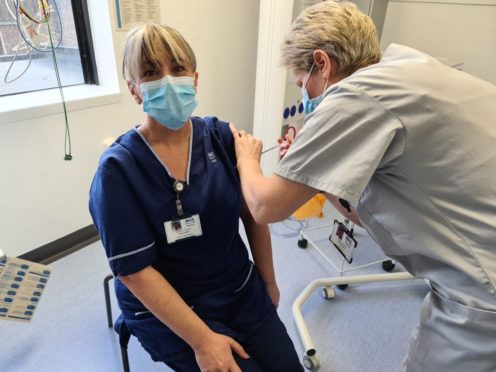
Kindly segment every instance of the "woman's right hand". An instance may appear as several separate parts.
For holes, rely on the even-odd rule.
[[[194,348],[196,360],[202,372],[241,372],[241,370],[235,361],[233,356],[233,352],[237,353],[242,359],[248,359],[249,355],[246,353],[241,345],[233,339],[227,336],[212,332],[197,348]]]
[[[293,137],[289,136],[289,134],[287,134],[286,133],[285,138],[278,138],[277,143],[278,141],[279,147],[279,159],[282,159],[285,155],[288,150],[294,139]]]

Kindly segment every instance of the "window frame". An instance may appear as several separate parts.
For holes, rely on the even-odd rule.
[[[121,92],[125,87],[121,85],[118,72],[114,38],[115,26],[115,18],[112,14],[112,3],[108,1],[96,0],[87,0],[89,20],[94,33],[98,34],[98,38],[92,40],[94,48],[95,60],[99,75],[99,85],[83,84],[68,86],[63,88],[64,95],[68,112],[90,109],[122,102]],[[58,89],[51,89],[14,94],[0,97],[0,125],[16,123],[41,117],[62,114],[63,110]]]
[[[99,83],[98,73],[94,49],[88,6],[87,0],[71,0],[75,30],[76,32],[78,43],[84,80],[84,84],[90,84],[98,85]]]
[[[62,84],[62,88],[84,85],[98,85],[99,81],[98,72],[95,55],[87,0],[70,0],[69,4],[65,5],[70,5],[73,18],[72,20],[77,43],[77,51],[81,68],[81,75],[82,81]],[[16,91],[2,95],[0,97],[6,97],[14,95],[25,94],[59,88],[57,84],[53,86],[34,86],[28,90],[22,90]],[[17,23],[15,22],[1,22],[4,23],[13,23],[13,27]],[[36,53],[33,58],[39,58]],[[57,2],[57,0],[50,0],[53,2]],[[6,44],[2,43],[4,49]],[[57,7],[58,9],[61,4],[58,4]]]

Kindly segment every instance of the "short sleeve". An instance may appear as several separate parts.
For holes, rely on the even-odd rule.
[[[218,139],[227,154],[232,165],[235,167],[237,162],[236,157],[234,139],[231,132],[229,127],[229,123],[219,120],[215,117],[205,117],[204,119],[207,126],[214,134]]]
[[[140,203],[136,192],[127,175],[122,172],[121,167],[117,165],[116,160],[107,158],[100,165],[93,180],[90,191],[89,210],[99,234],[103,245],[106,251],[110,266],[114,275],[128,275],[139,271],[155,262],[157,257],[156,249],[153,231],[143,207]]]
[[[339,86],[331,89],[316,110],[305,119],[304,126],[293,142],[288,152],[281,161],[276,174],[288,179],[305,184],[321,191],[327,192],[356,204],[374,173],[380,171],[386,171],[404,151],[404,128],[398,118],[373,98],[354,86],[347,84],[339,84]]]

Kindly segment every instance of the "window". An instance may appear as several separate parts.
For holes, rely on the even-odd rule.
[[[54,88],[58,86],[56,67],[58,71],[61,85],[65,87],[82,84],[98,84],[98,80],[92,42],[91,31],[89,25],[88,9],[86,0],[0,0],[0,96],[29,92]],[[52,46],[55,50],[56,65],[53,58]],[[42,10],[47,9],[47,16]],[[48,21],[36,23],[47,19]]]

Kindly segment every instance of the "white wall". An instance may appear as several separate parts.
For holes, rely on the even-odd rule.
[[[284,36],[289,29],[293,18],[293,0],[260,0],[260,7],[257,63],[255,107],[253,133],[257,137],[263,140],[265,149],[272,147],[281,133],[281,121],[285,95],[287,74],[280,64],[280,49]],[[272,151],[262,155],[261,164],[264,174],[270,175],[277,166],[278,160],[278,151]],[[297,1],[297,5],[301,6],[301,1]]]
[[[386,16],[381,43],[383,48],[392,42],[403,44],[416,48],[449,63],[465,62],[464,70],[474,75],[496,84],[496,23],[496,0],[438,0],[434,1],[422,0],[390,0]]]
[[[161,1],[162,7],[163,21],[168,24],[179,29],[192,46],[198,60],[199,84],[199,105],[197,113],[204,115],[215,115],[224,120],[234,122],[237,126],[252,131],[257,49],[259,0],[210,0],[206,1],[192,0],[185,0],[177,1],[168,0]]]
[[[0,122],[0,246],[8,255],[17,256],[92,224],[91,219],[87,210],[88,190],[100,156],[104,139],[117,136],[142,120],[141,109],[130,100],[122,80],[119,87],[123,97],[118,102],[69,112],[74,160],[67,162],[63,161],[64,135],[63,114],[52,114],[20,121]],[[213,115],[237,123],[240,128],[251,130],[252,126],[257,42],[259,1],[231,0],[211,0],[207,1],[187,0],[175,1],[161,0],[162,21],[179,29],[191,44],[197,55],[200,76],[199,85],[199,107],[195,113],[201,115]],[[116,63],[120,70],[120,50],[126,34],[112,31],[113,42],[116,52],[116,60],[103,61],[111,64]],[[94,0],[89,3],[97,13],[108,6],[113,10],[113,1]],[[112,15],[112,30],[115,22]]]

